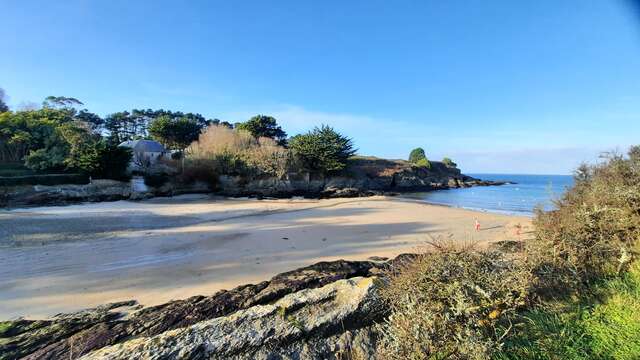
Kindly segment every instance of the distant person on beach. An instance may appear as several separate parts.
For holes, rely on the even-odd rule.
[[[477,218],[475,220],[475,229],[476,231],[480,231],[480,224]]]

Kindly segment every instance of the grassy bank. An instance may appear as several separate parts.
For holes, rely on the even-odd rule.
[[[494,358],[499,360],[534,359],[640,359],[640,262],[636,261],[630,268],[628,272],[619,277],[603,280],[594,286],[588,296],[543,304],[536,308],[520,314],[514,335],[508,338],[503,347]]]

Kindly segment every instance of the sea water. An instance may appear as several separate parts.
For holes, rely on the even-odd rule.
[[[427,202],[431,203],[484,211],[525,215],[532,215],[534,208],[539,207],[545,210],[550,210],[554,208],[553,200],[560,198],[567,188],[573,185],[573,176],[559,175],[485,174],[469,174],[469,175],[483,180],[504,181],[510,182],[505,185],[497,186],[477,187],[453,189],[411,194],[411,198],[418,198]]]

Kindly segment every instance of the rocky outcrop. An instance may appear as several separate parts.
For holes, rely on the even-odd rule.
[[[370,327],[375,320],[380,320],[384,314],[384,308],[376,294],[376,277],[358,277],[334,282],[319,288],[302,290],[284,297],[272,304],[255,306],[229,315],[198,323],[188,327],[174,330],[152,337],[135,339],[87,354],[81,359],[125,359],[138,358],[161,359],[272,359],[276,358],[305,359],[324,358],[361,349],[372,352],[374,347],[352,346],[342,335],[347,331],[356,331],[348,335],[370,344],[375,341],[371,331],[365,334],[361,329]],[[371,354],[365,354],[368,359]]]
[[[5,187],[0,187],[0,206],[46,205],[47,204],[63,204],[81,201],[113,201],[117,200],[128,199],[132,197],[132,192],[130,183],[111,180],[95,180],[89,184],[69,184],[49,186],[36,185]]]
[[[199,183],[176,186],[166,185],[156,189],[144,186],[143,190],[137,186],[141,179],[133,179],[127,182],[102,179],[97,179],[88,184],[66,184],[49,186],[39,185],[29,185],[5,187],[0,186],[0,207],[36,206],[51,205],[61,205],[82,202],[92,202],[126,200],[139,200],[156,196],[166,196],[193,193],[211,192],[211,188],[207,184]]]
[[[437,162],[431,162],[430,168],[416,167],[405,161],[370,158],[358,158],[351,161],[347,169],[341,173],[328,176],[315,175],[308,173],[290,173],[285,178],[265,177],[248,178],[241,176],[220,175],[214,188],[204,183],[184,184],[178,181],[169,181],[155,188],[145,186],[142,179],[135,179],[130,182],[121,182],[110,180],[95,180],[90,184],[83,185],[31,186],[0,187],[0,207],[30,206],[34,205],[63,204],[85,201],[91,202],[129,199],[136,200],[156,196],[169,196],[187,193],[198,193],[215,192],[220,195],[229,196],[282,197],[300,196],[318,198],[356,197],[465,187],[476,186],[499,185],[504,183],[479,180],[462,174],[459,169]]]
[[[294,196],[298,195],[324,198],[368,196],[403,192],[422,191],[477,186],[499,185],[503,182],[484,181],[462,174],[460,170],[454,167],[449,167],[440,162],[431,162],[430,168],[416,167],[403,160],[390,160],[374,158],[359,158],[351,161],[349,167],[339,175],[325,176],[307,174],[290,174],[284,179],[265,177],[253,179],[248,179],[238,176],[220,176],[216,191],[222,195],[233,196],[260,196],[279,197]]]
[[[206,321],[228,316],[237,312],[258,306],[273,305],[285,297],[290,299],[280,304],[286,308],[285,315],[297,314],[296,320],[304,313],[294,306],[296,297],[304,295],[311,300],[309,290],[325,287],[344,279],[371,278],[378,275],[394,263],[410,259],[412,255],[403,255],[389,262],[375,261],[348,261],[342,260],[319,263],[277,275],[270,280],[255,284],[240,286],[228,291],[221,291],[210,296],[196,296],[183,300],[174,301],[161,305],[137,310],[135,301],[108,305],[70,315],[61,315],[48,320],[33,321],[27,320],[0,323],[0,359],[24,358],[29,359],[74,359],[95,350],[138,338],[151,338],[176,329],[187,328]],[[350,316],[331,322],[334,312],[327,315],[323,326],[314,326],[311,333],[301,332],[289,343],[276,341],[279,348],[294,352],[313,348],[320,351],[333,342],[333,350],[349,339],[356,338],[366,341],[371,340],[362,329],[366,324],[360,315],[364,315],[364,311],[352,312]],[[355,288],[366,283],[359,280],[355,283],[342,284],[340,289]],[[326,300],[315,302],[308,300],[299,303],[311,308]],[[366,323],[370,324],[378,317],[379,313],[371,313]],[[337,293],[337,288],[325,291],[324,299],[329,299],[328,292]],[[321,308],[315,307],[314,317],[319,316]],[[317,341],[320,332],[326,341]],[[313,339],[306,338],[312,333]],[[361,309],[370,308],[371,304]],[[310,319],[304,324],[311,324]]]

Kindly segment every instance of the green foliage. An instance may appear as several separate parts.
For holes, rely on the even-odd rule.
[[[383,328],[382,350],[385,358],[400,359],[450,358],[459,359],[487,358],[504,359],[640,359],[640,266],[640,262],[635,262],[640,236],[640,156],[640,148],[634,146],[626,157],[613,154],[604,162],[593,166],[581,165],[576,174],[576,185],[557,202],[557,211],[537,212],[534,220],[535,230],[534,238],[526,241],[524,258],[492,258],[485,252],[435,252],[421,257],[406,268],[392,274],[383,295],[390,305],[392,314]]]
[[[430,169],[431,167],[431,163],[425,158],[421,159],[418,160],[418,161],[414,163],[415,166],[423,168]]]
[[[410,153],[408,161],[414,164],[417,164],[420,160],[424,159],[426,160],[427,158],[424,149],[420,148],[414,148]]]
[[[68,123],[61,126],[57,129],[67,144],[68,153],[64,159],[64,163],[68,169],[78,170],[78,171],[91,174],[96,172],[100,165],[101,150],[103,146],[100,135],[94,134],[80,123]]]
[[[601,293],[600,297],[606,297],[605,301],[589,310],[584,317],[584,325],[585,331],[592,340],[591,346],[596,358],[633,359],[640,359],[640,329],[640,262],[635,262],[628,273],[621,277],[604,282],[596,292]]]
[[[161,115],[151,122],[149,129],[150,135],[156,140],[162,143],[170,149],[179,150],[183,150],[193,142],[197,140],[202,129],[202,125],[194,119],[185,116],[179,117],[172,117],[168,115]]]
[[[285,145],[287,135],[277,123],[276,119],[270,116],[260,115],[256,115],[244,123],[240,123],[235,127],[238,129],[247,131],[252,134],[255,138],[266,137],[275,140],[280,145]]]
[[[409,156],[409,162],[418,167],[429,169],[431,168],[431,164],[427,158],[425,154],[425,151],[421,148],[417,148],[412,150]]]
[[[442,163],[447,167],[452,168],[456,168],[457,166],[457,164],[450,159],[451,158],[445,157],[442,159]]]
[[[498,359],[543,359],[640,359],[640,283],[640,262],[635,262],[628,273],[622,276],[604,280],[593,287],[590,294],[584,298],[553,303],[522,313],[514,334],[506,342],[504,348],[493,358]]]
[[[58,138],[56,131],[56,127],[73,120],[71,113],[65,110],[50,109],[46,108],[38,110],[0,113],[0,161],[9,162],[23,161],[24,159],[31,151],[54,145]]]
[[[201,129],[215,121],[213,120],[207,120],[200,114],[176,112],[167,110],[133,109],[131,112],[125,111],[112,114],[107,116],[104,120],[104,128],[109,134],[109,141],[116,144],[129,140],[149,138],[149,128],[154,121],[161,117],[166,117],[170,118],[172,122],[178,122],[178,118],[190,123],[197,123]]]
[[[6,103],[6,97],[5,92],[1,87],[0,89],[0,113],[1,113],[9,111],[9,108],[7,104]]]
[[[43,102],[43,108],[62,109],[72,109],[76,107],[74,106],[81,105],[85,105],[77,99],[72,97],[58,96],[48,96]]]
[[[74,120],[83,122],[89,125],[92,129],[97,130],[101,129],[104,124],[104,120],[98,115],[90,112],[85,108],[74,115]]]
[[[305,134],[295,136],[291,138],[289,146],[292,150],[294,154],[301,162],[306,169],[326,173],[338,171],[345,168],[348,159],[356,153],[351,139],[337,132],[333,128],[323,125]]]
[[[627,158],[616,154],[610,155],[606,162],[593,166],[581,165],[576,172],[575,186],[557,201],[557,210],[550,212],[539,211],[534,219],[535,237],[526,242],[528,263],[535,278],[533,290],[537,297],[542,300],[536,308],[522,314],[516,329],[497,358],[504,359],[640,359],[640,292],[640,263],[635,260],[640,232],[637,225],[640,221],[640,148],[632,147]]]
[[[124,181],[129,179],[129,174],[127,173],[127,169],[132,157],[131,149],[120,147],[109,143],[103,139],[97,144],[99,157],[98,155],[99,166],[95,167],[91,175],[96,178],[100,178],[118,180]]]
[[[62,138],[57,131],[54,131],[45,141],[44,147],[36,150],[32,150],[25,158],[25,165],[32,170],[40,172],[59,172],[65,170],[65,161],[69,153],[68,145]]]
[[[75,110],[71,111],[67,108],[57,109],[52,105],[39,110],[12,112],[7,112],[0,114],[0,152],[2,160],[9,162],[17,162],[22,160],[29,169],[40,172],[79,172],[99,177],[118,178],[123,178],[128,164],[129,155],[108,145],[95,130],[95,124],[79,121],[75,115]],[[99,117],[84,110],[78,114],[82,118],[98,121]],[[111,168],[117,165],[117,169]]]
[[[598,165],[581,167],[575,179],[575,186],[557,201],[557,211],[549,212],[538,211],[534,220],[535,229],[535,241],[527,242],[529,256],[533,270],[540,279],[540,292],[556,296],[559,291],[580,291],[589,287],[590,282],[624,271],[633,258],[633,248],[640,237],[640,193],[640,160],[631,149],[628,159],[618,155],[611,155],[608,160]]]

